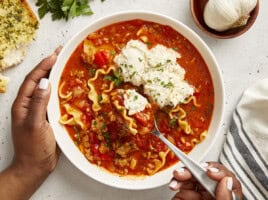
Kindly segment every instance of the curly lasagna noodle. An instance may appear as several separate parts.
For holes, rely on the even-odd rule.
[[[61,112],[60,123],[65,126],[70,136],[79,149],[91,163],[95,164],[113,173],[121,175],[132,175],[137,176],[152,175],[178,162],[177,158],[157,137],[152,134],[154,117],[157,121],[160,130],[166,138],[187,154],[199,143],[205,139],[211,119],[214,103],[213,84],[207,66],[199,53],[189,41],[169,26],[141,20],[133,20],[113,24],[88,35],[72,54],[63,71],[58,88]]]

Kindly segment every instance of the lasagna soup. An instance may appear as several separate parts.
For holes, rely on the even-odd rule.
[[[152,22],[137,19],[113,24],[102,28],[88,35],[78,46],[70,57],[62,73],[58,90],[61,112],[60,123],[64,125],[73,141],[89,162],[97,165],[113,173],[125,176],[130,175],[139,176],[152,175],[178,162],[175,156],[152,132],[155,118],[160,130],[167,139],[187,154],[206,137],[211,118],[214,105],[214,97],[212,80],[206,64],[200,54],[190,42],[178,32],[168,26]]]

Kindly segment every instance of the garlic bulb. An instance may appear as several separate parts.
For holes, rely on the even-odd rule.
[[[250,12],[256,7],[257,1],[258,0],[209,0],[205,7],[204,12],[204,20],[205,22],[209,27],[218,31],[224,31],[233,28],[242,26],[246,24],[250,16]]]

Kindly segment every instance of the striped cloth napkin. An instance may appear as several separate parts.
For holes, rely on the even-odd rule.
[[[253,200],[268,200],[268,123],[268,79],[265,79],[258,82],[246,90],[242,96],[233,114],[233,116],[224,146],[220,158],[220,162],[234,172],[239,180],[241,181],[244,199]]]

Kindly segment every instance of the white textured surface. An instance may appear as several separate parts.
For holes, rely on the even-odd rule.
[[[30,46],[25,60],[20,65],[5,72],[4,75],[9,76],[11,80],[8,86],[6,94],[0,96],[0,170],[6,167],[11,161],[13,154],[10,126],[11,124],[10,109],[19,87],[27,73],[45,56],[53,52],[57,46],[62,45],[76,33],[82,29],[87,24],[105,15],[120,11],[129,10],[145,10],[157,12],[170,16],[182,22],[191,28],[199,34],[213,51],[220,65],[223,75],[226,94],[224,121],[222,126],[221,135],[218,140],[209,156],[208,160],[216,160],[220,152],[225,133],[228,126],[231,114],[235,106],[243,91],[249,86],[258,80],[268,77],[268,13],[265,8],[268,8],[268,1],[264,0],[260,0],[260,12],[256,22],[252,28],[243,35],[237,38],[226,40],[215,39],[205,35],[196,27],[190,13],[189,0],[156,0],[152,1],[144,0],[107,0],[103,3],[99,0],[94,0],[91,4],[95,14],[88,17],[82,17],[76,18],[67,22],[63,21],[52,22],[50,16],[46,16],[40,23],[37,40]],[[175,194],[165,186],[151,190],[139,191],[130,191],[115,189],[101,184],[87,177],[81,173],[68,161],[64,155],[61,155],[59,163],[56,169],[34,195],[31,199],[36,200],[49,199],[62,200],[80,199],[99,200],[111,199],[122,200],[135,200],[139,199],[146,200],[156,200],[169,199]],[[35,11],[34,0],[30,0],[31,5]]]

